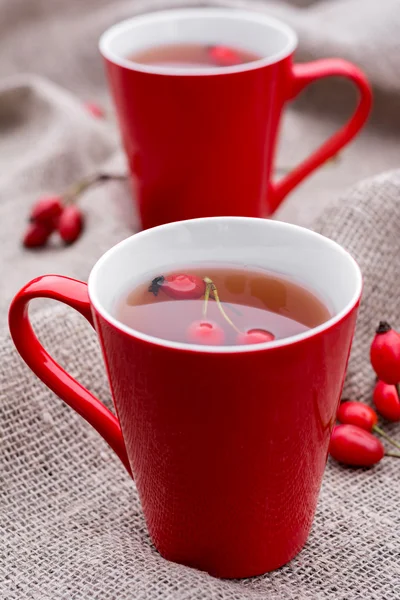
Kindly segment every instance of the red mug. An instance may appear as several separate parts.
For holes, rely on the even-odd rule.
[[[297,43],[296,33],[285,24],[266,15],[244,10],[212,8],[185,8],[142,15],[119,23],[105,32],[100,41],[100,50],[104,58],[110,86],[117,111],[121,133],[143,229],[174,221],[211,216],[238,216],[259,217],[271,215],[289,192],[309,174],[344,147],[356,134],[366,121],[371,105],[371,90],[365,76],[355,65],[340,59],[326,59],[304,64],[293,64],[293,56]],[[326,76],[343,76],[354,82],[359,92],[359,102],[354,114],[348,122],[306,160],[279,181],[273,180],[274,160],[280,121],[285,104],[295,98],[308,84]],[[145,48],[170,43],[186,43],[219,44],[246,49],[262,57],[256,61],[231,67],[169,68],[136,63],[126,58]]]
[[[88,284],[58,275],[41,276],[27,284],[15,297],[9,311],[10,332],[20,355],[44,383],[91,424],[111,446],[135,480],[150,534],[156,548],[165,558],[227,578],[251,577],[280,567],[296,555],[306,542],[312,523],[352,341],[362,286],[361,272],[352,257],[336,243],[305,228],[270,220],[232,217],[193,220],[169,224],[137,233],[109,250],[92,268]],[[293,337],[247,346],[200,346],[158,339],[129,328],[115,318],[115,304],[132,283],[181,266],[187,268],[200,262],[254,266],[292,278],[319,294],[334,315],[322,325]],[[75,308],[97,329],[117,413],[116,417],[102,403],[57,364],[37,340],[28,317],[28,303],[36,297],[54,298]]]

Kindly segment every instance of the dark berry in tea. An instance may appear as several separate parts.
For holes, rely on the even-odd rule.
[[[135,62],[148,65],[173,68],[177,67],[190,68],[219,67],[224,67],[238,65],[254,61],[259,60],[259,56],[247,50],[220,45],[191,44],[187,43],[185,44],[171,44],[154,46],[131,55],[127,58]]]
[[[179,342],[208,345],[242,345],[263,343],[299,334],[323,323],[331,317],[329,310],[315,294],[298,284],[275,274],[259,270],[243,268],[196,266],[169,273],[156,274],[130,289],[117,303],[116,316],[123,323],[136,330],[158,338]]]

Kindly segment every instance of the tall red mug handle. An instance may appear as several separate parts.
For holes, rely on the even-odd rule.
[[[291,83],[289,87],[289,94],[287,100],[292,100],[309,84],[321,78],[332,76],[341,76],[349,79],[355,84],[359,91],[359,101],[355,111],[350,120],[309,157],[279,181],[271,184],[271,207],[273,212],[289,192],[313,171],[343,148],[359,131],[367,119],[372,105],[372,91],[369,83],[362,71],[348,61],[333,58],[318,60],[313,62],[291,65]]]
[[[109,410],[92,394],[61,367],[50,355],[41,344],[36,336],[29,319],[28,310],[29,302],[36,298],[48,298],[60,301],[72,307],[87,319],[90,324],[94,327],[87,285],[86,283],[66,277],[54,275],[46,275],[33,280],[22,288],[12,301],[9,311],[9,325],[11,336],[20,355],[35,374],[54,392],[97,430],[121,460],[128,472],[132,475],[119,422],[115,415]]]

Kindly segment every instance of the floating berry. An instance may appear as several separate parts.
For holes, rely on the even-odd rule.
[[[205,320],[192,322],[187,331],[187,338],[189,343],[208,345],[223,345],[225,336],[223,329],[217,324],[211,321]]]
[[[378,381],[373,392],[373,401],[379,413],[386,419],[390,421],[400,421],[400,401],[397,387],[394,385],[387,384],[382,381]]]
[[[355,401],[346,401],[341,403],[337,415],[338,421],[345,424],[351,424],[371,432],[377,423],[378,417],[374,409],[361,402]]]
[[[105,117],[105,114],[103,109],[97,103],[91,102],[86,102],[85,101],[84,106],[88,112],[89,112],[95,117],[100,119]]]
[[[396,384],[400,382],[400,334],[396,331],[385,321],[381,321],[376,331],[376,334],[372,342],[370,350],[370,355],[371,363],[379,379],[388,384]]]
[[[269,342],[274,340],[275,338],[274,334],[266,330],[260,329],[251,329],[244,332],[240,332],[237,337],[237,342],[239,345],[254,344]]]
[[[83,226],[83,216],[79,208],[74,205],[70,205],[65,208],[60,217],[58,223],[57,228],[61,238],[67,244],[72,244],[80,236]]]
[[[368,467],[380,462],[385,453],[382,443],[374,436],[369,432],[354,425],[348,424],[343,424],[335,427],[332,434],[329,451],[331,456],[339,462],[353,466],[361,466]]]
[[[193,299],[200,298],[205,292],[205,282],[199,277],[194,275],[180,274],[172,275],[165,278],[158,284],[165,293],[169,296],[176,299]]]
[[[236,65],[242,63],[239,55],[236,51],[229,47],[221,45],[217,45],[213,46],[209,49],[209,55],[211,59],[216,65],[221,66],[231,66]]]
[[[44,196],[37,201],[33,206],[30,215],[30,221],[52,225],[58,218],[61,214],[63,210],[63,199],[59,196]]]
[[[27,248],[35,248],[44,246],[52,232],[51,228],[47,227],[44,223],[34,222],[29,224],[24,236],[23,241],[23,245]]]

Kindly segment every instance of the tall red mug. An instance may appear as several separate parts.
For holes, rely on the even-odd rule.
[[[82,416],[102,435],[134,477],[153,544],[165,558],[227,578],[248,577],[281,567],[301,550],[309,535],[327,457],[330,436],[338,406],[353,335],[362,286],[361,272],[352,257],[336,243],[304,228],[269,220],[230,217],[195,220],[164,225],[132,236],[108,251],[93,267],[88,284],[56,275],[41,276],[27,284],[15,297],[8,312],[11,335],[21,356],[46,385]],[[266,343],[244,346],[199,346],[159,339],[131,329],[115,318],[116,303],[133,285],[166,271],[206,262],[240,267],[244,265],[275,272],[296,281],[317,293],[330,309],[333,316],[322,325],[299,335]],[[38,297],[52,298],[68,304],[82,314],[97,331],[118,417],[54,361],[37,339],[28,318],[28,303]]]
[[[282,22],[260,13],[243,10],[212,8],[184,8],[142,15],[119,23],[104,33],[100,41],[100,50],[104,58],[110,87],[114,100],[133,185],[143,228],[153,227],[164,223],[192,218],[230,215],[237,216],[259,217],[271,215],[289,192],[318,167],[342,149],[358,132],[366,120],[371,108],[371,90],[363,73],[353,64],[337,58],[325,59],[303,64],[293,64],[293,54],[297,45],[296,33]],[[350,79],[359,90],[359,102],[351,119],[315,152],[280,180],[274,178],[275,152],[282,113],[287,103],[292,100],[310,83],[327,76],[341,76]],[[248,50],[260,56],[260,60],[232,67],[182,68],[167,68],[136,63],[126,58],[146,48],[171,43],[185,43],[218,44]]]

